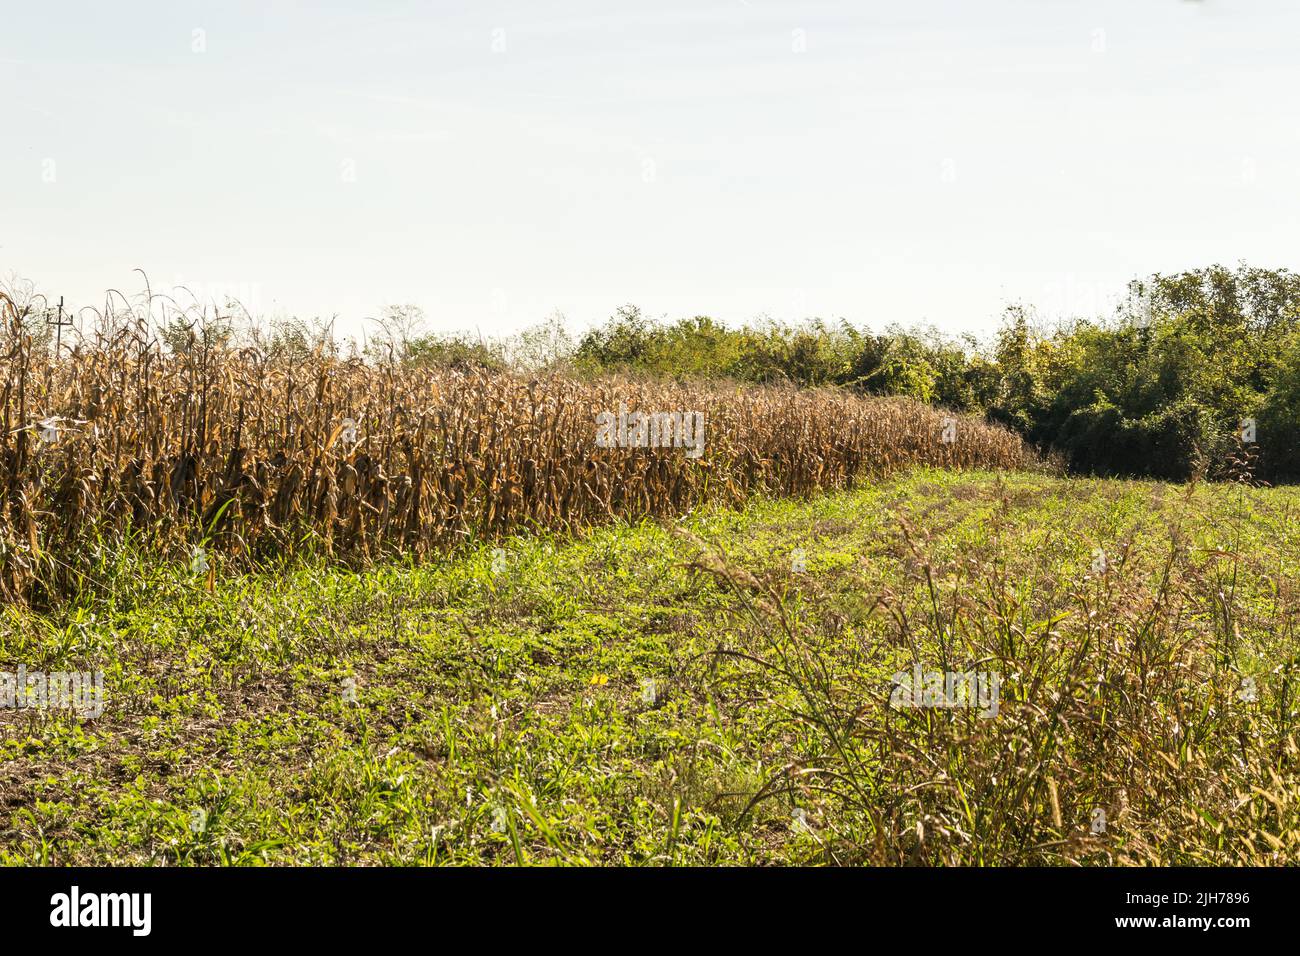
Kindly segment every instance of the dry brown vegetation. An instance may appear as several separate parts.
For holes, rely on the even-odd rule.
[[[68,584],[87,545],[135,534],[147,546],[178,553],[202,545],[253,560],[277,558],[308,548],[359,561],[395,551],[425,556],[470,540],[529,528],[571,530],[617,517],[680,514],[705,501],[731,504],[757,492],[798,495],[910,464],[1015,468],[1031,464],[1032,456],[1017,435],[964,418],[952,443],[942,442],[943,413],[914,402],[864,399],[840,392],[521,377],[475,369],[427,368],[341,357],[335,350],[265,352],[196,326],[169,348],[136,311],[101,317],[99,330],[55,357],[33,345],[30,322],[5,298],[6,330],[0,362],[4,445],[0,461],[0,594],[12,599],[49,600]],[[602,449],[595,446],[596,415],[622,405],[633,411],[703,411],[707,423],[704,455],[695,461],[679,449]]]
[[[985,500],[973,508],[939,488],[928,507],[920,486],[910,488],[887,549],[856,544],[843,549],[857,558],[838,574],[753,573],[715,545],[678,530],[700,553],[694,565],[733,592],[742,606],[711,662],[731,720],[750,712],[784,714],[764,730],[785,748],[763,785],[748,799],[747,814],[764,801],[816,808],[827,862],[885,865],[1292,865],[1300,852],[1300,752],[1295,731],[1296,625],[1294,499],[1287,493],[1224,485],[1180,489],[1132,484],[1058,483],[1049,495],[1001,484],[982,485]],[[989,670],[1002,676],[1001,706],[992,718],[973,707],[896,706],[891,672],[909,673],[913,665],[945,671]],[[1088,563],[1093,541],[1105,544],[1107,564]]]

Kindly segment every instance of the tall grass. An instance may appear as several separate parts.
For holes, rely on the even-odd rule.
[[[705,680],[724,699],[785,715],[769,729],[784,755],[745,808],[747,815],[765,800],[819,808],[816,828],[826,862],[889,865],[1264,865],[1294,863],[1300,856],[1300,756],[1294,728],[1296,607],[1291,589],[1250,574],[1252,590],[1270,595],[1248,610],[1243,599],[1247,569],[1240,528],[1246,499],[1218,486],[1214,528],[1229,539],[1220,549],[1194,549],[1191,525],[1203,520],[1199,505],[1183,507],[1161,535],[1163,549],[1130,545],[1071,581],[1050,577],[1031,555],[1017,558],[1016,542],[994,518],[990,537],[961,556],[936,554],[925,535],[900,522],[897,549],[908,570],[903,585],[861,581],[861,601],[838,616],[815,594],[815,614],[799,592],[807,583],[755,576],[716,546],[686,534],[699,550],[694,566],[735,592],[742,608],[737,627],[715,650]],[[916,665],[1002,675],[1001,706],[992,718],[975,708],[891,707],[891,673]],[[1264,637],[1252,653],[1243,646],[1243,633]]]

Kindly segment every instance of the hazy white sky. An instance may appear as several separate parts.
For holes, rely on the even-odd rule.
[[[265,313],[339,314],[346,329],[394,301],[423,305],[434,328],[510,332],[560,310],[580,329],[632,301],[652,315],[711,315],[726,320],[843,316],[863,324],[931,322],[950,332],[991,330],[1005,302],[1030,301],[1046,314],[1100,312],[1132,276],[1222,262],[1296,267],[1300,244],[1300,8],[1293,0],[870,0],[796,3],[783,0],[534,0],[530,2],[154,0],[0,3],[0,274],[17,273],[71,302],[99,304],[108,286],[137,291],[141,266],[157,288],[183,283],[202,293],[233,292]]]

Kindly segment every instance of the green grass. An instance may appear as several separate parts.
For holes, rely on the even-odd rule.
[[[150,567],[124,556],[105,556],[103,588],[72,606],[42,613],[7,606],[0,621],[0,669],[103,669],[108,698],[102,718],[0,709],[0,862],[11,864],[718,864],[900,862],[1288,862],[1298,850],[1290,672],[1300,553],[1300,492],[917,470],[852,492],[696,514],[679,524],[727,560],[703,559],[694,540],[653,522],[596,529],[581,539],[519,538],[467,552],[436,566],[382,566],[358,573],[322,565],[248,576],[228,576],[217,557],[214,589],[184,566]],[[989,721],[959,711],[888,711],[891,674],[945,656],[965,667],[978,660],[1004,674],[1004,715]],[[1258,679],[1259,699],[1245,703],[1230,692],[1249,674]],[[1097,805],[1113,822],[1102,835],[1088,830]],[[1094,548],[1107,552],[1110,571],[1093,571]],[[792,571],[793,550],[805,550],[806,572]],[[1177,574],[1160,572],[1172,552]]]

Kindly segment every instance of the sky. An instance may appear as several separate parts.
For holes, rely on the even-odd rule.
[[[836,3],[775,0],[530,0],[526,2],[156,0],[0,3],[0,277],[20,276],[73,305],[103,305],[105,289],[142,290],[141,268],[155,291],[184,286],[203,299],[233,295],[261,315],[338,316],[338,329],[353,332],[390,303],[418,304],[434,330],[506,335],[559,312],[579,331],[633,302],[649,316],[709,315],[724,321],[842,317],[862,326],[930,324],[949,334],[991,332],[1007,304],[1026,303],[1047,319],[1107,312],[1134,277],[1221,263],[1296,268],[1300,251],[1300,5],[1290,0],[862,0]]]

